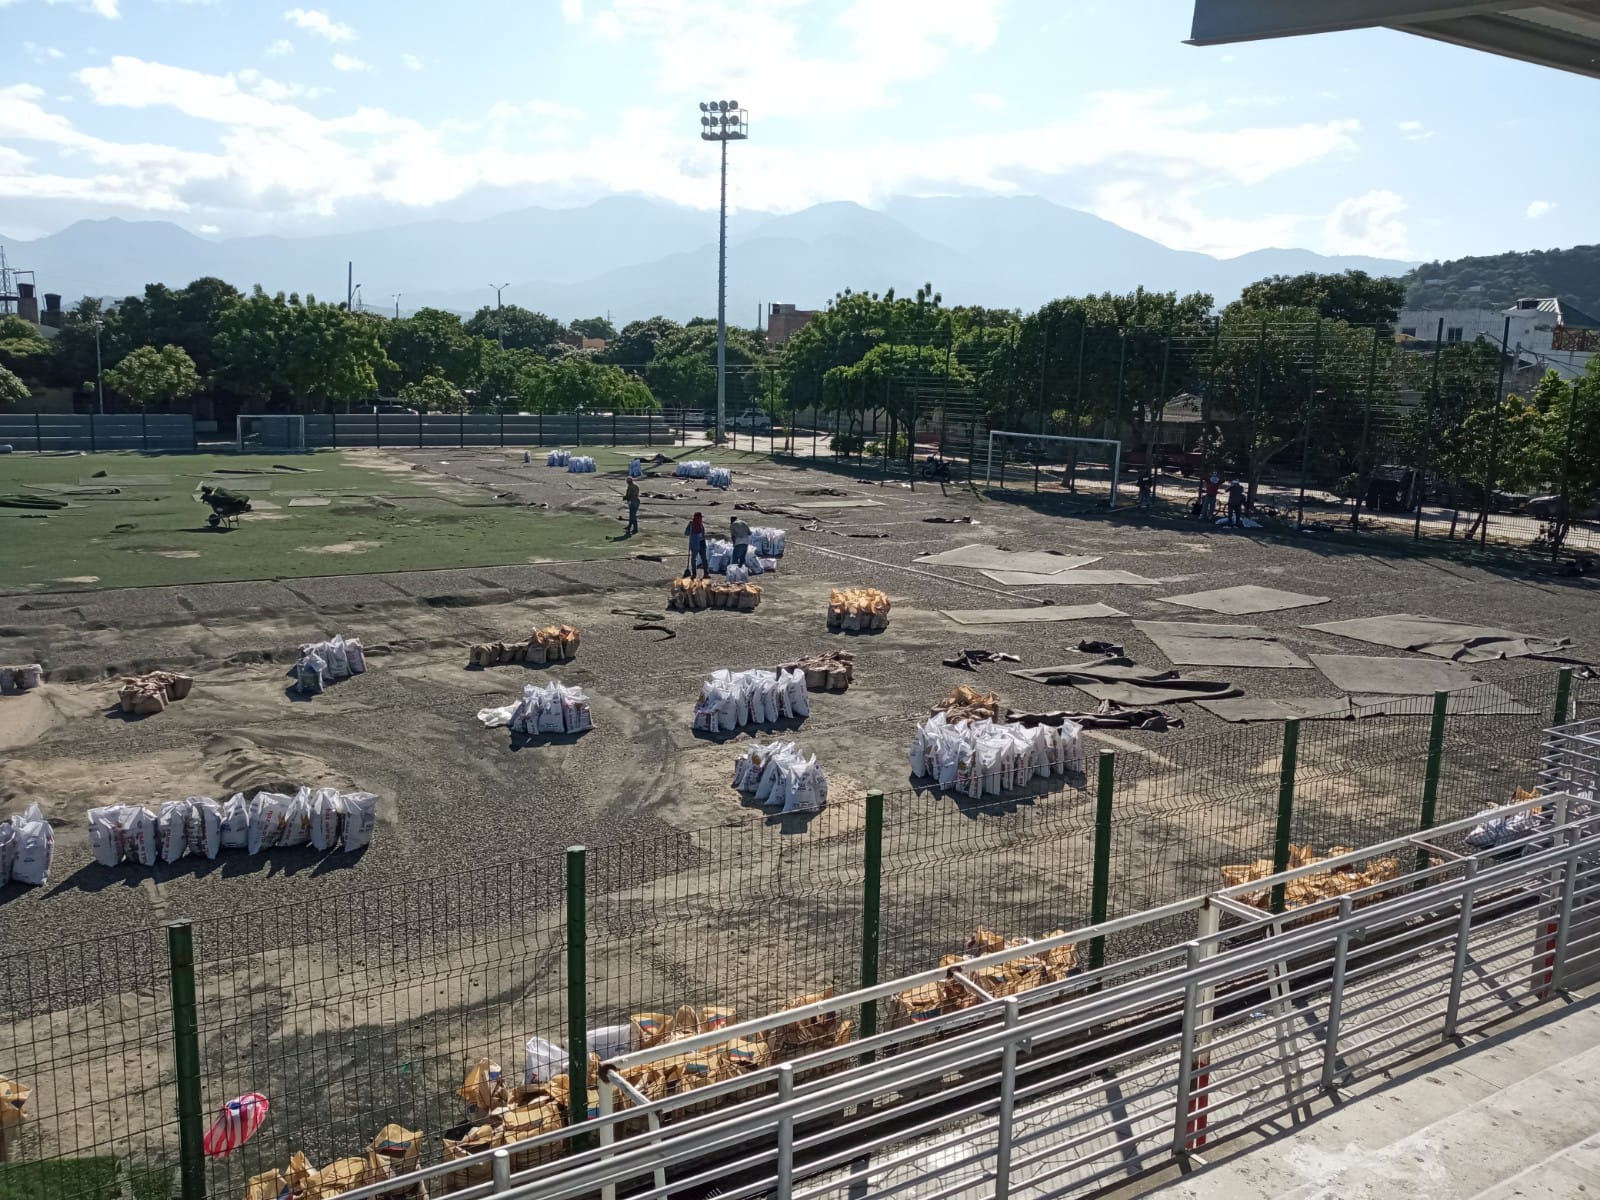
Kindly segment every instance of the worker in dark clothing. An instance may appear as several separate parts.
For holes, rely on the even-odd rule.
[[[704,569],[706,579],[710,574],[707,541],[702,513],[695,512],[685,530],[689,543],[689,562],[687,578],[694,578],[697,561]]]
[[[636,480],[630,477],[627,483],[625,494],[628,515],[625,530],[625,535],[635,534],[639,532],[638,521],[638,513],[641,494]]]
[[[1227,491],[1227,513],[1229,527],[1241,527],[1247,504],[1245,488],[1239,480],[1235,479],[1229,483]]]
[[[747,559],[752,532],[750,527],[741,516],[736,515],[731,518],[730,529],[732,548],[731,563],[743,567],[748,566]]]

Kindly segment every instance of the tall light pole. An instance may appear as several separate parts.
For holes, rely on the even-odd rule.
[[[393,293],[392,297],[395,303],[395,318],[397,321],[400,317],[400,305],[401,293]]]
[[[719,445],[724,439],[726,416],[726,326],[725,318],[726,284],[727,148],[729,141],[748,139],[747,113],[734,101],[700,102],[702,140],[721,143],[721,156],[716,366],[717,372],[717,398],[715,440]]]
[[[497,315],[502,309],[501,295],[504,289],[509,287],[510,283],[504,283],[500,285],[487,285],[496,292],[496,309]],[[504,349],[503,332],[503,327],[497,316],[496,323],[497,339],[500,349]]]
[[[97,314],[92,321],[95,333],[96,357],[96,379],[99,415],[104,415],[103,375],[101,353],[101,331],[103,324],[103,318]]]

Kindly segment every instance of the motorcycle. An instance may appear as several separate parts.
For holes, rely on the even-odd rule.
[[[944,482],[950,480],[950,463],[934,455],[929,455],[922,464],[920,470],[921,477],[925,480]]]

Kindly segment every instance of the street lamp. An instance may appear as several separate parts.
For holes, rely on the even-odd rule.
[[[496,311],[498,315],[502,308],[501,293],[507,288],[511,285],[507,283],[496,285],[490,283],[489,287],[496,291]],[[502,322],[497,318],[496,322],[497,340],[500,348],[504,349],[503,330]]]
[[[103,317],[96,315],[93,319],[93,325],[95,333],[96,355],[96,379],[99,415],[104,415],[103,375],[101,353],[101,332],[103,325]]]
[[[720,445],[724,438],[726,415],[726,327],[725,318],[726,284],[727,146],[729,142],[748,139],[747,113],[734,101],[700,102],[702,140],[721,143],[721,165],[716,363],[717,371],[717,396],[715,442]]]
[[[393,293],[392,297],[395,303],[395,319],[400,319],[400,305],[401,293]]]
[[[352,307],[354,311],[362,311],[362,302],[360,296],[362,285],[358,283],[354,285],[352,296]]]

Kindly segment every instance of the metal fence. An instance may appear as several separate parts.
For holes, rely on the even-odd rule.
[[[1226,863],[1286,867],[1296,844],[1324,854],[1459,819],[1541,780],[1543,730],[1597,690],[1565,670],[1416,703],[1406,715],[1246,728],[1221,737],[1171,737],[1147,754],[1092,752],[1074,771],[971,800],[924,785],[837,801],[809,823],[753,822],[524,859],[260,912],[222,912],[173,929],[109,936],[92,945],[7,949],[0,960],[0,1073],[34,1088],[27,1121],[9,1129],[0,1183],[42,1170],[29,1193],[53,1200],[96,1200],[140,1180],[139,1200],[176,1195],[178,1168],[187,1165],[191,1200],[204,1178],[212,1196],[243,1195],[249,1178],[284,1167],[297,1151],[315,1163],[357,1158],[387,1123],[419,1133],[423,1162],[437,1161],[473,1124],[457,1090],[472,1063],[490,1058],[514,1084],[542,1053],[526,1041],[599,1044],[638,1013],[672,1014],[686,1004],[707,1023],[927,969],[982,928],[1032,938],[1123,916],[1214,888]],[[200,1160],[196,1139],[224,1099],[261,1091],[273,1104],[266,1126],[232,1157]],[[1117,928],[1089,949],[1091,963],[1133,961],[1176,933],[1152,919]]]
[[[194,419],[187,414],[115,414],[34,412],[30,413],[0,413],[0,442],[19,452],[115,451],[188,452],[197,448]]]

